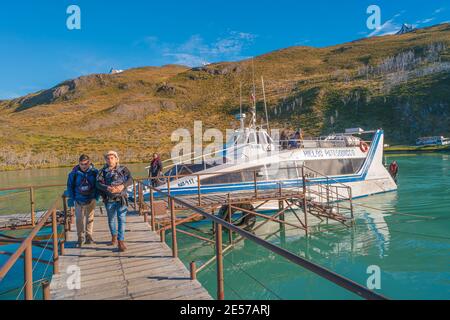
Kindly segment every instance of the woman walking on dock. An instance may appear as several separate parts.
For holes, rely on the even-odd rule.
[[[97,187],[104,201],[108,217],[109,228],[112,236],[111,245],[114,246],[117,244],[120,252],[123,252],[127,249],[125,243],[125,232],[126,216],[128,212],[128,196],[126,191],[128,186],[132,185],[132,177],[130,172],[125,166],[120,166],[118,153],[114,151],[110,151],[104,156],[106,163],[103,168],[99,173],[97,179]],[[118,227],[116,227],[116,220],[118,220]]]

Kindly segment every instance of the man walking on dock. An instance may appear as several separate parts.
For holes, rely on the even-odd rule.
[[[109,228],[112,236],[111,245],[115,246],[117,244],[120,252],[124,252],[127,248],[124,242],[125,238],[125,232],[126,216],[128,212],[128,200],[127,189],[133,182],[130,171],[125,167],[120,165],[118,153],[114,151],[110,151],[104,156],[106,163],[103,168],[99,173],[97,177],[97,187],[104,201],[108,217]],[[116,227],[116,220],[118,220],[118,227]]]
[[[94,243],[93,236],[94,214],[95,212],[96,200],[98,197],[98,193],[96,189],[96,179],[98,172],[91,163],[90,158],[86,155],[81,155],[79,159],[79,163],[68,176],[67,186],[67,190],[69,197],[69,201],[74,203],[75,209],[76,223],[78,238],[78,246],[82,247],[83,243],[90,244]],[[86,232],[86,238],[83,237]]]

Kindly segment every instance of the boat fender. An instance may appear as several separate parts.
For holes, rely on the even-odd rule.
[[[363,153],[367,153],[369,149],[369,145],[366,142],[362,141],[360,143],[360,148]]]

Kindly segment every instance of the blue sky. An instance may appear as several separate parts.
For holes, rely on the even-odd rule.
[[[107,73],[110,68],[125,69],[134,67],[178,63],[192,66],[213,62],[239,60],[289,46],[300,45],[320,47],[341,43],[373,35],[380,35],[395,32],[404,22],[422,27],[450,21],[450,5],[448,1],[390,0],[381,1],[351,0],[332,1],[320,0],[308,1],[290,0],[228,1],[204,0],[167,1],[117,0],[18,0],[1,2],[0,7],[0,99],[12,98],[53,86],[64,80],[92,73]],[[77,4],[81,10],[81,30],[68,30],[66,23],[68,5]],[[369,30],[366,24],[368,18],[367,9],[373,3],[381,8],[381,24],[379,29]]]

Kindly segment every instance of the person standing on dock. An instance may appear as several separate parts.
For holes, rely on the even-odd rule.
[[[158,187],[158,181],[157,177],[159,177],[162,173],[163,169],[163,165],[160,157],[159,154],[155,153],[154,152],[153,157],[153,158],[150,165],[149,174],[149,178],[151,179],[151,183],[153,187]]]
[[[104,156],[106,163],[103,168],[99,173],[97,177],[97,183],[96,185],[104,201],[108,217],[109,228],[112,236],[111,245],[113,246],[118,245],[119,252],[124,252],[127,248],[125,244],[125,234],[126,216],[128,212],[128,201],[127,188],[134,183],[130,172],[126,167],[119,164],[119,157],[117,152],[113,151],[110,151]],[[116,220],[118,220],[118,228],[116,225]]]
[[[94,216],[96,204],[96,200],[98,199],[98,193],[96,189],[96,179],[98,172],[91,163],[89,156],[85,155],[81,155],[79,159],[79,163],[68,176],[67,185],[67,191],[69,199],[69,206],[75,206],[76,223],[78,239],[78,246],[82,247],[83,243],[90,244],[94,243],[93,236]],[[86,238],[84,238],[84,234],[86,234]]]

